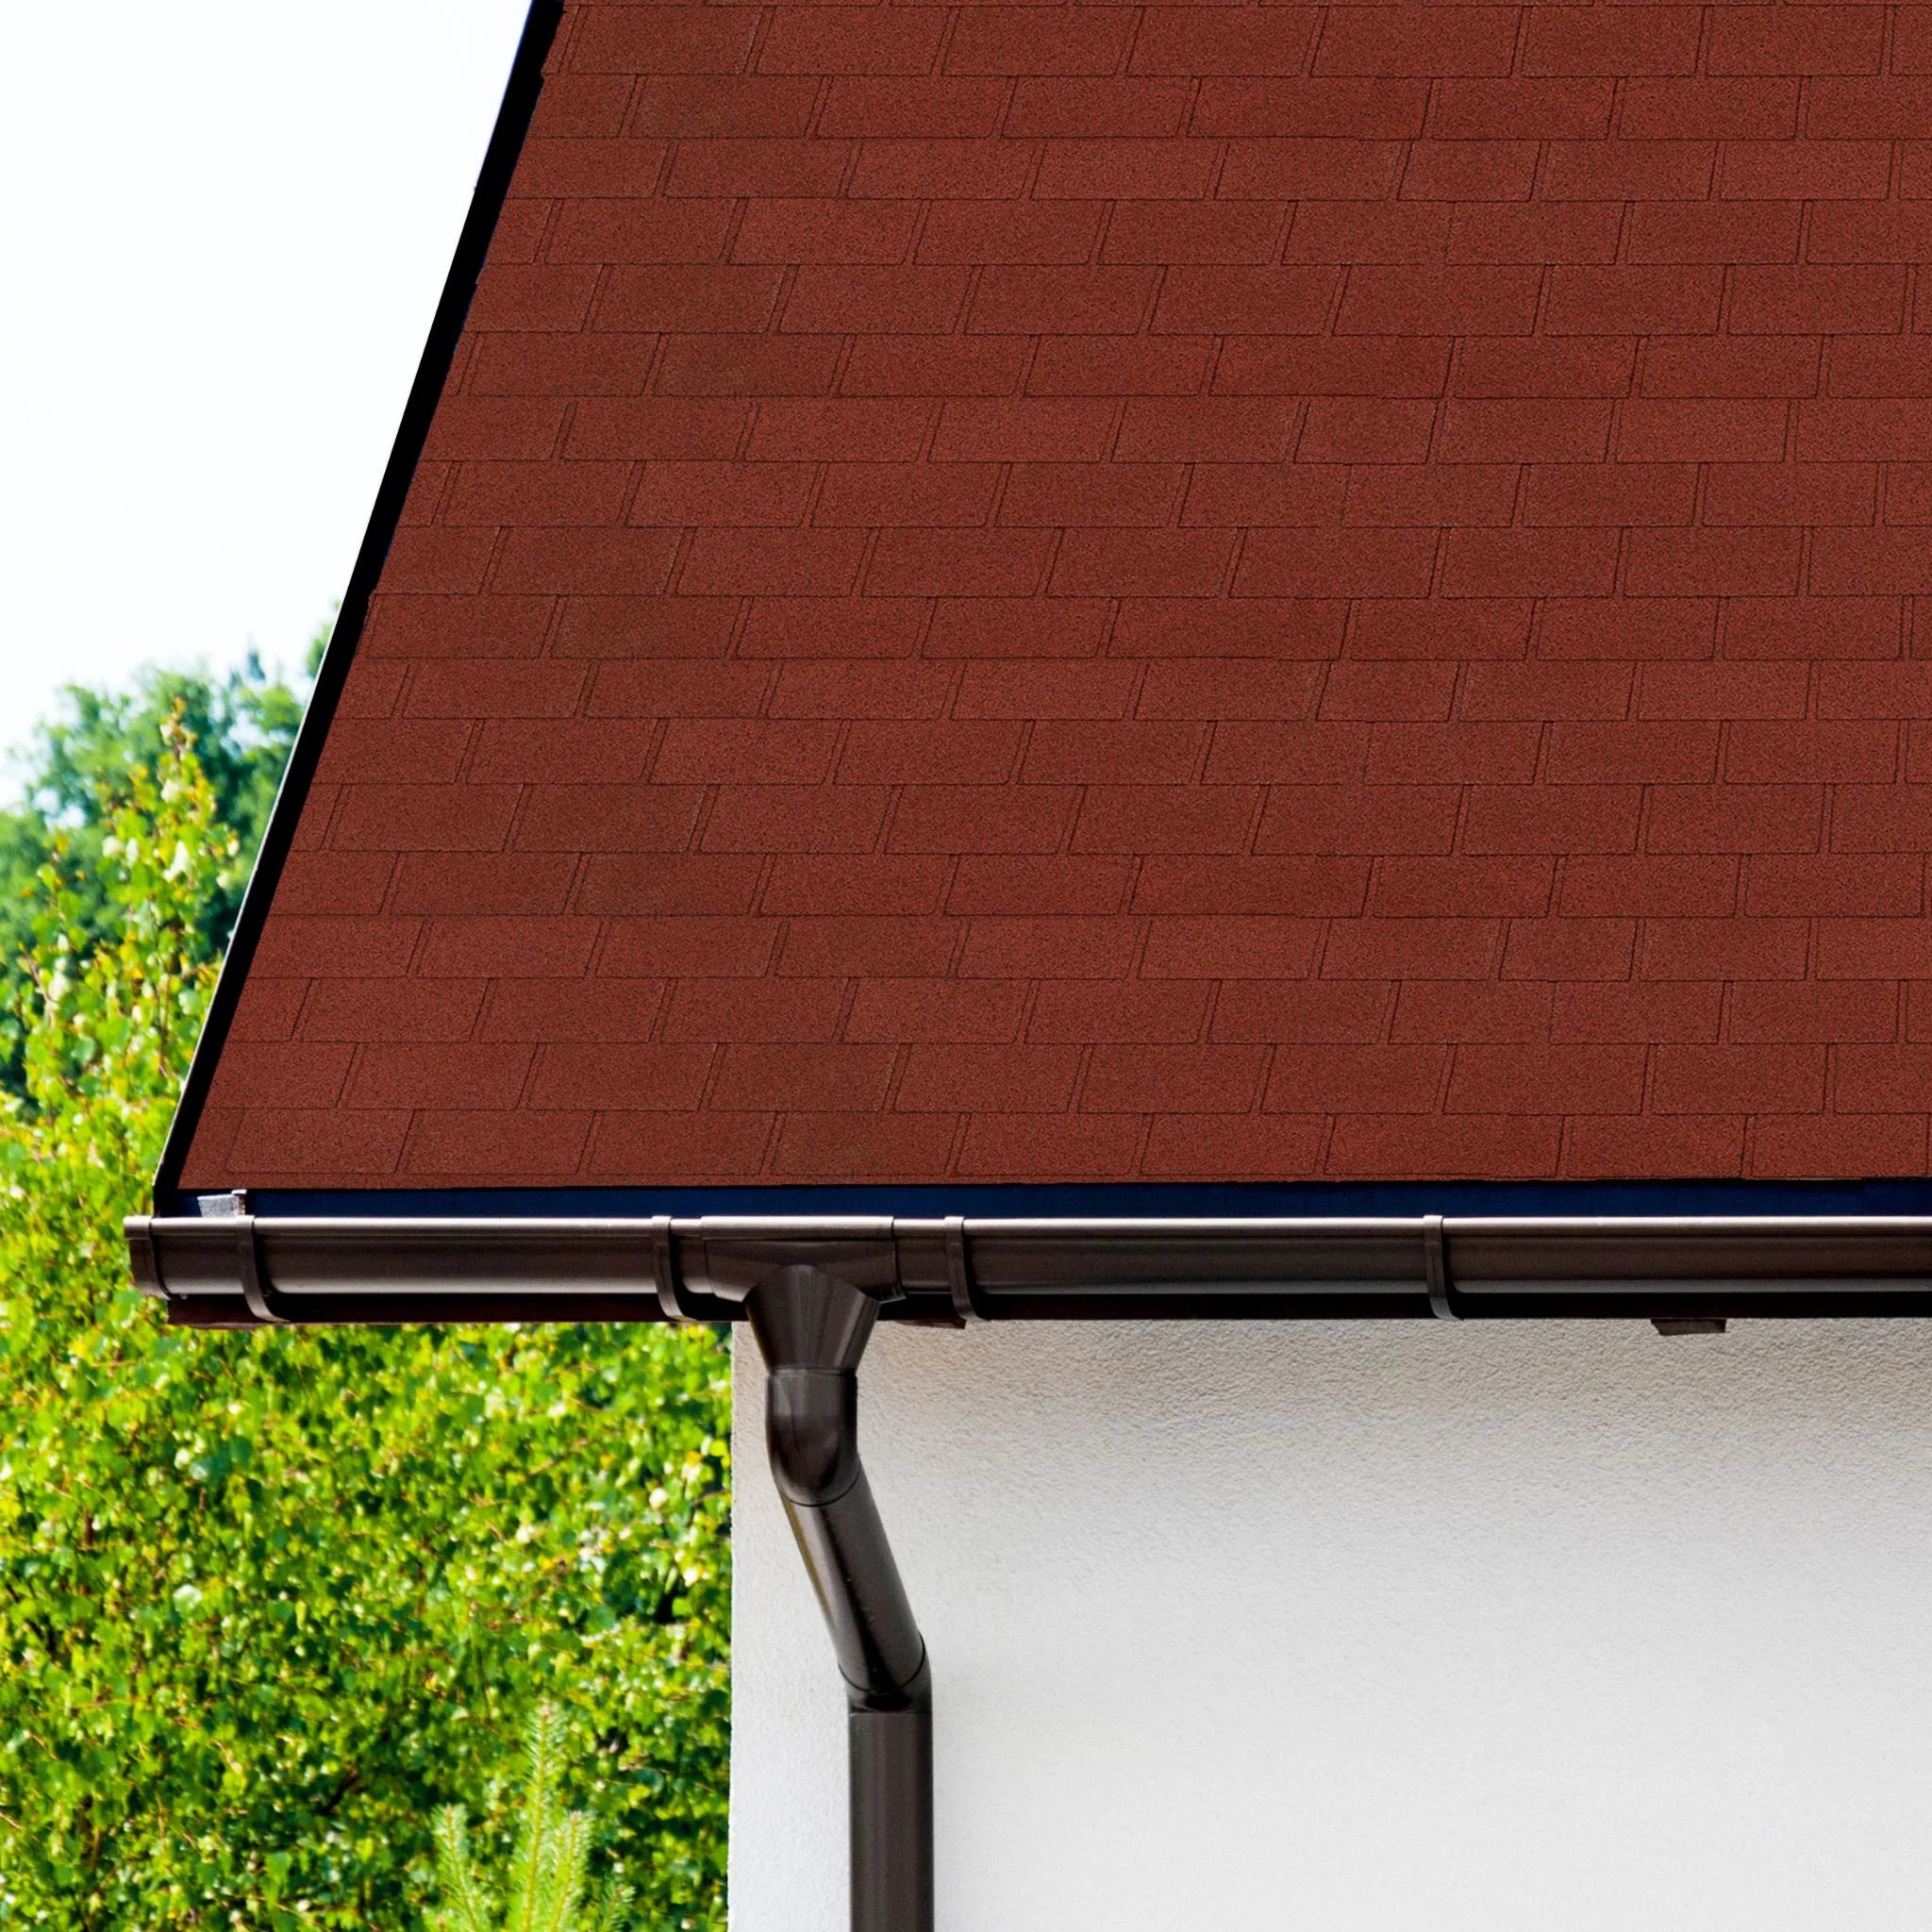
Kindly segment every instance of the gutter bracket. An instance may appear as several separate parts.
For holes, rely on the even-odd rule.
[[[1431,1312],[1437,1320],[1455,1322],[1462,1319],[1452,1300],[1454,1291],[1449,1273],[1444,1234],[1444,1216],[1431,1213],[1421,1218],[1424,1270]]]
[[[649,1227],[653,1274],[658,1302],[667,1323],[676,1325],[699,1325],[706,1318],[691,1309],[685,1298],[685,1285],[678,1268],[673,1231],[673,1218],[667,1214],[650,1217]]]
[[[967,1326],[986,1321],[988,1317],[975,1302],[965,1241],[965,1216],[950,1215],[944,1221],[948,1279],[954,1314],[958,1325]]]
[[[270,1284],[258,1224],[247,1190],[237,1189],[225,1193],[197,1197],[202,1219],[233,1223],[237,1239],[238,1280],[245,1304],[255,1324],[262,1325],[291,1325],[296,1320]]]
[[[252,1214],[242,1213],[235,1216],[239,1254],[239,1274],[244,1300],[255,1321],[267,1325],[290,1325],[296,1320],[269,1283],[257,1220]]]

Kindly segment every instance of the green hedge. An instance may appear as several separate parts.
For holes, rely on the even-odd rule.
[[[506,1832],[521,1730],[535,1705],[554,1700],[570,1717],[580,1776],[562,1795],[598,1817],[601,1870],[636,1886],[642,1924],[721,1931],[727,1754],[728,1363],[708,1332],[539,1327],[198,1334],[172,1329],[128,1287],[119,1218],[139,1208],[211,978],[204,913],[236,855],[179,729],[117,804],[104,860],[119,932],[76,951],[76,901],[50,869],[23,1006],[26,1094],[0,1111],[0,1923],[91,1932],[328,1926],[402,1932],[430,1894],[431,1819],[441,1804],[465,1804],[484,1849]]]

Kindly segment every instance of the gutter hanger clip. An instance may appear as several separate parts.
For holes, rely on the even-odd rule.
[[[1462,1319],[1454,1305],[1444,1235],[1444,1216],[1431,1213],[1421,1218],[1424,1271],[1432,1314],[1439,1320],[1455,1322]]]
[[[270,1284],[257,1220],[250,1210],[250,1201],[246,1190],[235,1190],[226,1193],[196,1197],[202,1218],[233,1221],[238,1242],[238,1271],[243,1298],[251,1315],[258,1323],[268,1325],[287,1325],[296,1320]]]

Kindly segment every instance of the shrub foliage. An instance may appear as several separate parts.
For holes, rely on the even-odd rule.
[[[99,883],[114,916],[98,938],[56,853],[20,981],[25,1093],[0,1101],[0,1924],[96,1932],[405,1924],[431,1894],[431,1819],[448,1803],[466,1807],[480,1849],[501,1853],[512,1822],[505,1787],[529,1713],[554,1702],[591,1746],[564,1797],[599,1816],[598,1878],[631,1886],[649,1924],[721,1932],[726,1750],[727,1393],[724,1349],[708,1332],[584,1327],[415,1328],[204,1334],[172,1328],[129,1285],[119,1219],[139,1208],[212,977],[207,914],[236,859],[190,741],[176,722],[105,811]]]

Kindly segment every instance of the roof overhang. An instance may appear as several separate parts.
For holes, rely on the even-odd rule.
[[[197,1217],[132,1217],[126,1228],[137,1283],[167,1303],[171,1321],[198,1327],[294,1323],[739,1321],[749,1290],[781,1267],[807,1265],[852,1283],[880,1300],[882,1319],[940,1325],[976,1320],[1618,1319],[1705,1324],[1733,1318],[1900,1317],[1932,1315],[1932,1216],[1414,1217],[1274,1219],[723,1216],[602,1218],[306,1217],[212,1212]]]

